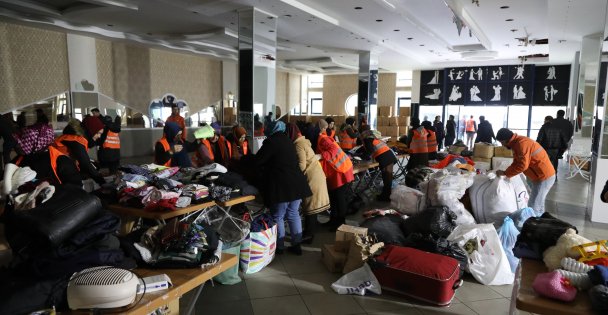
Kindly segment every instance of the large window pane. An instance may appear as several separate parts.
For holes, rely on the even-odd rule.
[[[533,106],[532,109],[531,130],[539,130],[544,123],[544,118],[547,116],[551,116],[556,119],[557,112],[559,109],[566,111],[566,106]]]
[[[358,93],[357,95],[356,93],[351,95],[346,99],[345,106],[345,110],[347,114],[347,116],[354,116],[356,111],[358,100]]]
[[[401,72],[397,72],[396,85],[398,87],[411,87],[412,85],[412,78],[413,72],[411,71],[403,71]]]
[[[311,101],[311,113],[313,114],[317,114],[319,115],[323,113],[323,99],[321,98],[312,98]]]
[[[512,130],[526,130],[526,133],[523,135],[527,134],[529,109],[529,106],[516,106],[512,105],[514,106],[509,106],[508,121],[507,127]]]
[[[420,106],[419,109],[419,117],[421,122],[427,120],[431,122],[433,122],[436,115],[442,117],[443,113],[443,106]]]

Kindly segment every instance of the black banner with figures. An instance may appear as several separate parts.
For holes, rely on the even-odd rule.
[[[533,105],[558,106],[564,106],[568,105],[570,73],[570,65],[551,65],[547,66],[536,66],[535,73],[534,92]]]

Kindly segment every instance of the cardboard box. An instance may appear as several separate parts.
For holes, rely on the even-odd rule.
[[[511,165],[513,161],[513,158],[503,157],[496,157],[496,156],[492,158],[492,169],[495,170],[503,170],[503,171]]]
[[[398,119],[398,125],[401,126],[409,126],[410,124],[410,116],[399,116]]]
[[[513,151],[503,146],[497,146],[495,147],[494,148],[494,156],[499,157],[508,157],[512,158],[513,156]]]
[[[228,115],[231,116],[236,116],[237,114],[237,108],[235,107],[226,107],[222,110],[224,110],[224,116]]]
[[[335,246],[330,244],[326,244],[322,247],[321,258],[328,271],[335,273],[341,273],[344,267],[346,260],[346,254],[341,252],[336,251]]]
[[[400,107],[399,110],[399,116],[403,117],[410,116],[411,116],[411,108],[409,107]]]
[[[490,163],[491,165],[492,159],[490,158],[474,157],[473,156],[472,160],[477,163],[478,162]]]
[[[381,116],[392,116],[393,112],[393,107],[391,106],[378,106],[378,115]]]
[[[335,245],[335,250],[339,252],[347,252],[350,246],[350,242],[355,239],[355,235],[366,236],[368,229],[366,228],[347,225],[343,224],[338,228],[336,232]]]
[[[475,143],[474,146],[474,152],[473,156],[476,157],[490,159],[494,156],[494,147],[495,146],[479,142],[481,143]]]
[[[387,131],[386,136],[392,137],[396,137],[400,136],[399,131],[400,126],[389,126],[388,128],[387,126]]]
[[[388,126],[388,117],[384,116],[377,116],[377,125],[380,126]]]
[[[399,126],[399,117],[389,117],[388,120],[389,123],[387,124],[390,126]]]

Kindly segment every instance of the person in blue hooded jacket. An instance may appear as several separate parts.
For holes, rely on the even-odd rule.
[[[172,122],[167,122],[164,127],[163,132],[163,137],[156,142],[155,149],[155,163],[161,165],[168,166],[191,167],[192,165],[191,160],[185,147],[181,135],[182,131],[180,126],[176,123]]]

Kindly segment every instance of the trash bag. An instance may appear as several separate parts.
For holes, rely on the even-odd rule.
[[[424,194],[416,189],[401,185],[396,186],[398,187],[393,188],[390,196],[391,202],[391,207],[399,212],[403,214],[411,215],[419,212],[424,209]]]
[[[518,242],[524,242],[531,246],[537,244],[541,255],[549,247],[555,245],[560,236],[564,234],[568,228],[574,229],[578,234],[578,230],[572,225],[554,217],[547,213],[545,213],[540,217],[531,217],[524,222]]]
[[[509,215],[518,231],[521,231],[523,227],[524,222],[528,219],[532,217],[537,217],[540,215],[530,207],[526,207],[514,212]]]
[[[442,255],[454,258],[460,262],[460,277],[462,277],[468,264],[468,259],[465,251],[461,249],[458,245],[449,241],[445,238],[434,236],[431,234],[411,233],[405,240],[404,247],[410,247],[425,251]]]
[[[399,215],[385,215],[383,216],[378,216],[370,218],[361,223],[360,226],[368,229],[368,234],[370,235],[375,234],[378,242],[383,242],[387,244],[402,246],[405,239],[401,226],[405,222]]]
[[[457,217],[455,213],[445,206],[438,206],[436,207],[430,207],[425,210],[406,219],[402,225],[403,233],[406,236],[412,233],[431,234],[441,237],[447,237],[453,231],[456,226],[455,221]]]
[[[381,287],[377,279],[367,263],[360,268],[354,270],[346,274],[331,285],[332,288],[336,293],[341,294],[366,295],[367,291],[380,295],[381,293]]]
[[[427,207],[432,206],[446,206],[457,215],[455,221],[457,225],[469,225],[477,223],[471,214],[466,210],[463,204],[459,201],[464,195],[466,191],[473,183],[474,173],[469,173],[461,174],[459,171],[453,172],[447,169],[443,169],[432,175],[428,182],[420,184],[420,189],[425,195],[426,199],[425,204]]]
[[[502,246],[496,230],[492,224],[478,224],[466,226],[462,225],[456,227],[453,231],[447,238],[450,241],[454,242],[467,253],[469,263],[467,267],[469,273],[471,273],[476,280],[485,285],[497,285],[512,284],[514,280],[514,274],[511,270],[508,260]]]
[[[519,263],[519,259],[515,256],[513,252],[513,248],[517,242],[517,238],[520,233],[516,227],[512,219],[508,216],[504,218],[502,226],[498,230],[498,235],[510,265],[512,273],[513,271],[514,273]]]
[[[429,178],[434,172],[432,169],[424,167],[420,168],[415,168],[408,171],[405,177],[405,185],[411,188],[417,189],[420,184],[428,180]]]

